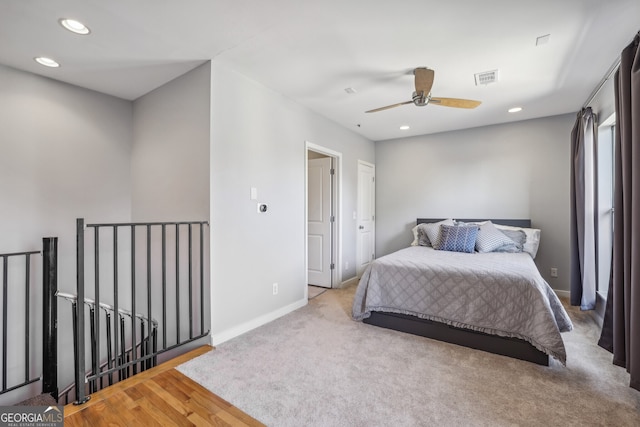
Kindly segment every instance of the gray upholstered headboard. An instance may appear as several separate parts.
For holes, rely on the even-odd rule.
[[[492,223],[497,224],[518,227],[527,228],[531,228],[531,219],[468,219],[464,219],[456,218],[456,220],[463,222],[477,222],[490,220]],[[417,224],[438,222],[444,220],[443,218],[439,219],[425,218],[417,218]]]

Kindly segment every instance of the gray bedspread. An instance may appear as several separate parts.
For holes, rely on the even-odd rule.
[[[371,311],[392,312],[412,315],[460,327],[496,335],[523,339],[545,353],[566,364],[566,352],[560,332],[571,331],[573,325],[555,293],[542,277],[530,256],[525,253],[475,253],[471,254],[436,250],[430,247],[416,246],[404,249],[377,259],[365,270],[357,288],[353,305],[352,313],[354,320],[361,320],[370,316]]]

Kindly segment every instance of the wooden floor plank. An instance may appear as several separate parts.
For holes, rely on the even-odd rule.
[[[181,373],[175,369],[178,365],[214,349],[210,346],[203,346],[162,364],[93,394],[88,402],[82,405],[69,404],[65,406],[65,425],[70,427],[91,426],[160,426],[164,425],[187,426],[245,426],[252,427],[264,425]]]

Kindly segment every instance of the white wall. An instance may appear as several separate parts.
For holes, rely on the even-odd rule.
[[[130,102],[27,73],[0,65],[0,253],[28,250],[41,250],[43,236],[58,236],[58,289],[75,292],[75,219],[81,217],[96,221],[129,221],[131,209],[131,174],[132,110]],[[72,348],[70,305],[62,301],[59,304],[59,357],[70,357],[64,349]],[[40,362],[41,337],[34,334],[31,339],[35,357],[34,365]],[[41,273],[39,269],[33,276],[39,289]],[[64,371],[59,373],[62,381],[69,376]],[[9,328],[19,338],[21,332],[15,328]],[[14,399],[10,392],[0,399]],[[15,308],[17,301],[12,299],[10,307]],[[10,372],[19,372],[9,364]],[[41,265],[40,259],[36,257],[36,264]]]
[[[410,230],[417,217],[490,218],[530,218],[534,227],[542,229],[540,248],[536,260],[539,270],[554,289],[568,290],[570,273],[569,216],[570,135],[575,115],[565,115],[410,138],[391,140],[376,143],[377,201],[376,248],[377,255],[381,256],[409,245],[412,239]],[[558,267],[559,278],[553,280],[548,273],[551,267]]]
[[[306,273],[305,268],[305,141],[343,153],[343,260],[355,265],[355,223],[351,215],[356,208],[357,160],[362,159],[373,163],[375,158],[374,144],[234,71],[226,64],[216,60],[212,68],[211,212],[212,335],[214,343],[222,341],[305,304]],[[257,214],[256,201],[250,200],[250,187],[257,187],[259,202],[268,203],[268,213]],[[276,281],[279,285],[278,296],[272,296],[272,285]],[[355,270],[343,272],[343,280],[355,275]]]

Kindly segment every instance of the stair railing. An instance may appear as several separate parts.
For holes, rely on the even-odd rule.
[[[117,372],[134,375],[140,370],[153,366],[159,354],[207,336],[210,332],[205,327],[205,291],[209,291],[205,284],[205,227],[208,221],[132,223],[86,224],[82,218],[76,220],[77,270],[76,303],[74,309],[74,333],[77,338],[77,349],[75,353],[75,374],[76,404],[82,404],[89,399],[84,386],[104,377],[110,377]],[[101,283],[106,280],[101,272],[106,263],[113,270],[108,284],[111,288],[109,312],[119,314],[105,320],[108,344],[102,344],[101,335],[101,316],[95,314],[95,306],[106,309],[102,302]],[[93,311],[89,308],[91,336],[91,373],[87,375],[85,337],[86,328],[85,304],[77,304],[77,301],[88,301],[84,294],[87,289],[93,292]],[[92,239],[94,244],[91,271],[85,271],[85,259],[89,254],[85,253],[85,239]],[[130,277],[125,282],[120,276],[121,252],[129,256]],[[168,276],[171,271],[175,272],[173,296],[176,304],[170,306],[167,295],[171,281]],[[124,326],[122,304],[126,304],[129,313],[135,313],[128,329]],[[172,311],[176,334],[174,344],[168,336],[169,315]],[[102,358],[100,352],[102,345],[107,349],[106,369],[98,369],[96,365]],[[169,234],[175,241],[174,260],[168,260],[168,246]],[[161,292],[162,302],[154,305],[152,299],[153,292]],[[118,238],[127,236],[130,243],[123,251]],[[93,289],[85,287],[85,278],[93,278]],[[144,245],[136,245],[137,234],[143,234]],[[143,277],[145,286],[141,289],[137,286],[139,277]],[[162,333],[162,345],[158,348],[158,327]],[[137,300],[140,292],[146,295],[141,304]],[[105,247],[109,261],[100,257]],[[138,331],[135,318],[142,319]],[[125,351],[127,341],[132,351]],[[85,234],[86,229],[92,229],[94,233]],[[96,388],[89,385],[89,394]],[[157,317],[161,322],[148,321]],[[182,313],[186,304],[188,313]],[[199,236],[194,239],[194,230]],[[188,338],[184,336],[188,327]],[[103,237],[110,241],[105,244]]]
[[[134,352],[132,347],[126,347],[126,331],[125,322],[127,318],[131,322],[140,321],[140,339],[136,344],[136,351],[144,356],[157,350],[157,332],[158,322],[154,319],[150,319],[138,312],[134,317],[131,312],[122,308],[118,309],[117,322],[120,326],[120,335],[121,339],[119,352],[114,350],[112,336],[112,319],[115,315],[114,306],[104,303],[97,304],[98,312],[96,308],[96,302],[86,297],[84,303],[90,314],[89,324],[91,341],[91,368],[84,373],[86,380],[85,387],[85,394],[91,394],[108,386],[112,385],[133,375],[132,368],[132,360]],[[107,356],[105,361],[99,362],[96,350],[99,344],[95,339],[97,335],[95,329],[96,323],[95,318],[101,311],[104,315],[104,324],[106,328],[106,346]],[[72,314],[74,318],[74,326],[77,309],[77,299],[76,295],[58,291],[55,295],[71,303]],[[60,391],[60,397],[64,399],[65,404],[69,403],[69,397],[75,391],[77,396],[77,386],[75,382]],[[141,364],[141,372],[157,365],[157,357],[147,359],[147,364]],[[79,352],[78,338],[74,328],[74,355]],[[152,324],[152,336],[145,336],[147,321]],[[112,370],[114,366],[122,367],[114,372],[107,372],[106,377],[97,375],[107,371]]]
[[[2,356],[1,364],[2,374],[0,395],[13,391],[42,379],[42,392],[50,394],[54,399],[58,399],[57,378],[57,306],[55,296],[57,289],[57,237],[44,237],[42,251],[28,251],[0,254],[2,277]],[[12,292],[23,291],[24,304],[22,308],[24,315],[23,319],[12,318],[12,324],[22,321],[24,325],[25,336],[22,345],[24,358],[21,365],[24,369],[24,376],[16,383],[10,384],[8,378],[9,318],[9,302],[19,298]],[[31,304],[32,300],[33,281],[31,272],[33,267],[32,257],[37,254],[42,254],[42,282],[43,302],[42,311],[43,315],[42,331],[36,326],[31,324],[32,312]],[[42,356],[42,375],[35,376],[31,373],[32,369],[31,361],[33,356],[31,347],[32,333],[42,336],[43,343]],[[23,272],[9,273],[16,270],[16,267],[24,268]],[[17,345],[12,339],[11,346]]]

